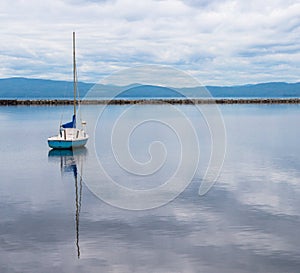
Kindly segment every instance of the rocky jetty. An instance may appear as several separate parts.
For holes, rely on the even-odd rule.
[[[158,99],[152,98],[154,99],[123,99],[101,100],[84,100],[80,101],[80,104],[88,105],[109,104],[119,105],[138,104],[300,104],[300,98],[246,98],[248,99],[240,98],[225,98],[209,99],[193,98],[167,99],[169,98]],[[70,100],[45,99],[41,100],[4,99],[0,99],[0,106],[6,106],[29,105],[72,105],[74,101]]]

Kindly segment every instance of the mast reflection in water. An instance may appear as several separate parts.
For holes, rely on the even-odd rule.
[[[61,174],[68,173],[73,173],[75,188],[75,205],[76,209],[75,214],[76,242],[77,254],[78,260],[80,257],[79,232],[79,227],[81,206],[82,190],[82,179],[83,163],[87,154],[87,148],[77,148],[79,149],[67,150],[63,150],[53,149],[49,151],[48,156],[49,160],[59,162],[60,166]],[[77,171],[80,170],[80,173]]]

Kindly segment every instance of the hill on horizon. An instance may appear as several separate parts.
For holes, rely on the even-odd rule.
[[[165,87],[148,85],[133,84],[128,86],[122,86],[106,85],[81,82],[78,82],[78,89],[82,99],[93,86],[93,94],[94,98],[110,98],[112,94],[119,93],[118,98],[143,97],[195,97],[208,97],[207,89],[211,95],[216,98],[243,98],[260,97],[264,98],[268,97],[273,98],[279,97],[284,98],[300,97],[300,82],[296,83],[274,82],[228,86],[210,86],[202,87],[180,88]],[[19,99],[68,99],[73,97],[73,83],[69,81],[63,81],[25,78],[15,77],[17,78],[10,78],[0,79],[0,98]]]

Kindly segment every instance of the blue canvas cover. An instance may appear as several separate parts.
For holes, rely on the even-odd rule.
[[[76,128],[76,119],[75,115],[73,115],[72,120],[71,122],[66,123],[61,126],[64,128]]]

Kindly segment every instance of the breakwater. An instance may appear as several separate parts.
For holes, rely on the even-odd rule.
[[[154,99],[131,99],[93,100],[84,100],[75,102],[86,105],[98,105],[112,104],[117,105],[140,104],[300,104],[300,98],[241,98],[222,98],[210,99],[194,98],[170,99],[166,98],[158,99],[152,98]],[[39,100],[17,99],[0,99],[0,106],[37,105],[73,105],[73,100],[69,100],[43,99]]]

